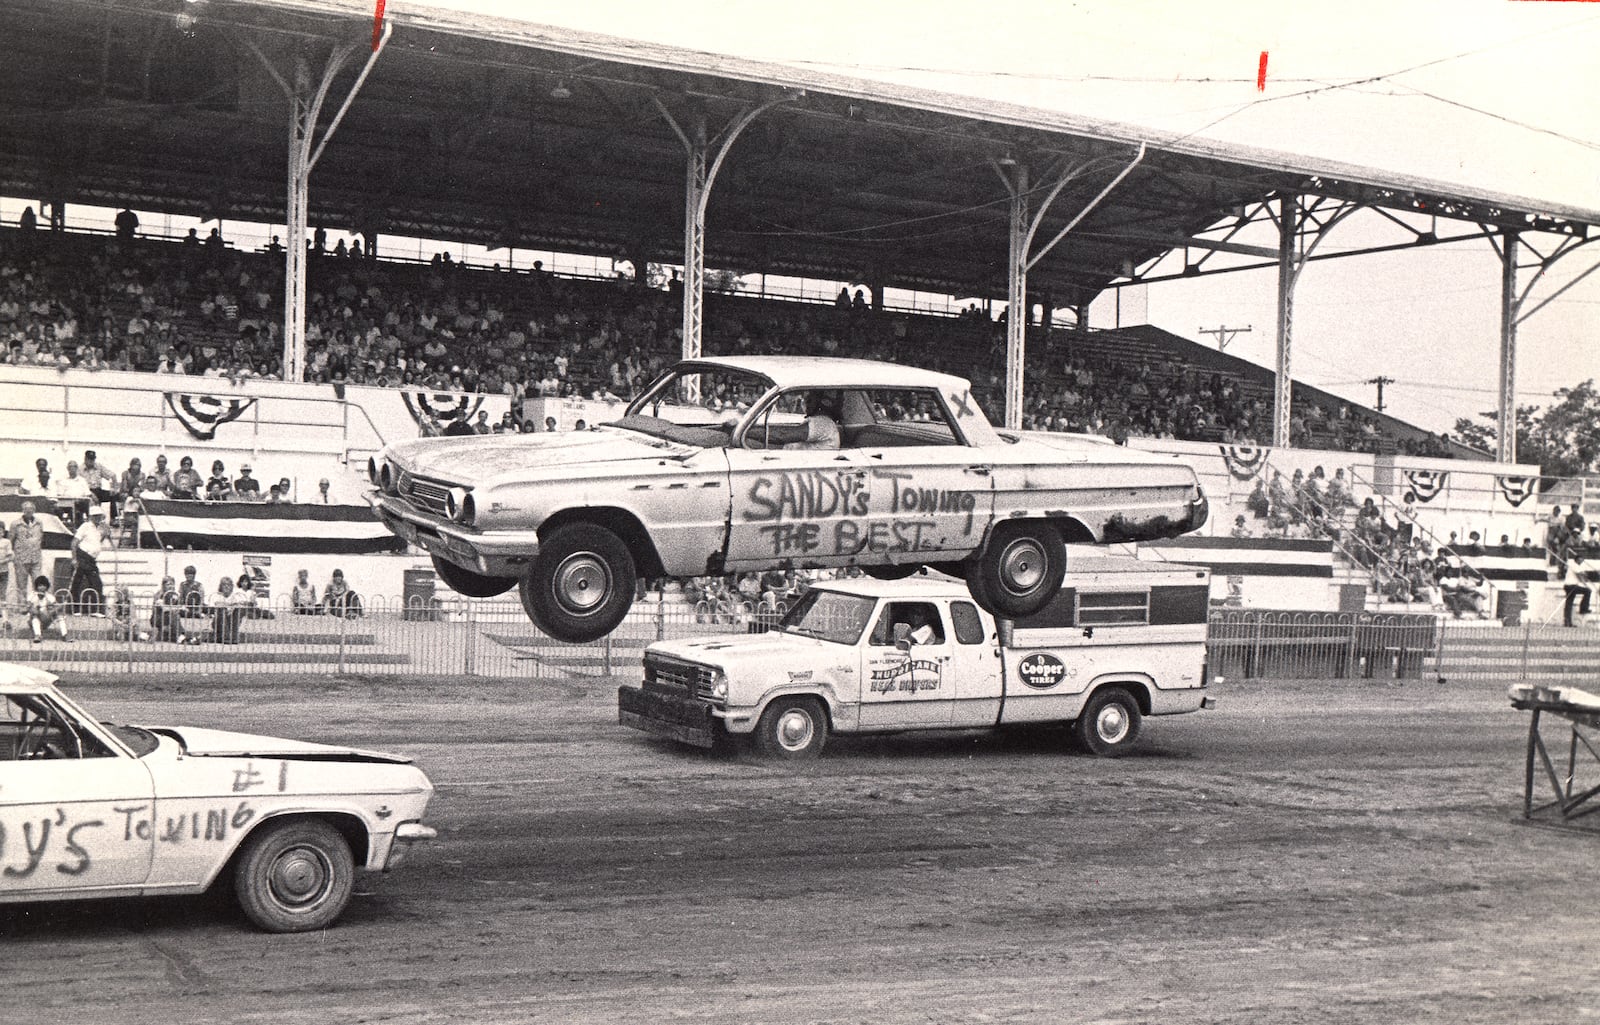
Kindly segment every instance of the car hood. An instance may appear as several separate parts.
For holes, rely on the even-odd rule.
[[[768,658],[792,658],[797,652],[824,649],[841,652],[849,647],[808,637],[772,631],[767,633],[726,635],[653,643],[648,648],[646,654],[657,654],[700,664],[722,665],[735,661],[744,661]]]
[[[506,475],[548,468],[561,468],[565,477],[579,476],[573,469],[579,465],[678,457],[698,450],[624,429],[609,428],[595,431],[531,434],[506,434],[419,439],[389,446],[388,453],[410,472],[437,479],[482,481]]]
[[[404,756],[380,752],[249,734],[191,727],[144,727],[155,733],[170,737],[180,744],[186,755],[194,757],[250,757],[328,761],[377,762],[395,764],[409,764],[412,760]]]

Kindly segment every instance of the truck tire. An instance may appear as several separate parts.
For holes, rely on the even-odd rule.
[[[1092,695],[1075,724],[1076,737],[1084,749],[1097,756],[1113,757],[1120,756],[1132,747],[1138,738],[1143,723],[1137,702],[1127,691],[1113,687],[1100,689]]]
[[[974,556],[967,578],[970,593],[978,604],[997,617],[1008,618],[1030,615],[1044,608],[1060,589],[1066,568],[1065,546],[1056,528],[1047,520],[1007,521],[996,526],[984,548]]]
[[[507,592],[518,585],[518,577],[505,578],[485,576],[457,566],[434,554],[432,561],[435,572],[447,587],[458,594],[474,598],[486,598],[495,597]]]
[[[755,732],[755,749],[761,756],[789,760],[815,759],[825,746],[829,731],[827,716],[820,703],[814,698],[801,696],[777,698],[764,710]]]
[[[310,931],[327,927],[341,915],[352,895],[355,871],[351,851],[343,835],[326,822],[312,819],[295,819],[262,825],[245,841],[235,866],[234,879],[236,899],[249,920],[264,931],[281,933]]]
[[[614,630],[626,616],[636,595],[637,579],[636,565],[625,543],[612,530],[590,523],[571,523],[556,529],[541,544],[539,554],[527,575],[520,581],[520,595],[526,614],[543,632],[560,641],[584,643],[599,639]]]

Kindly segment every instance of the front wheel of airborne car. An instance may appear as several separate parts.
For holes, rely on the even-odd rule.
[[[1127,691],[1115,688],[1099,690],[1092,696],[1075,723],[1076,736],[1081,745],[1093,755],[1114,757],[1124,753],[1133,746],[1139,736],[1142,721],[1137,702]]]
[[[1066,568],[1065,546],[1056,528],[1046,520],[1020,520],[997,524],[984,548],[974,556],[967,577],[970,592],[977,603],[996,616],[1008,618],[1030,615],[1045,607],[1060,589]]]
[[[283,933],[322,929],[336,920],[346,907],[353,891],[355,869],[349,845],[340,833],[324,821],[298,819],[262,826],[246,840],[236,863],[234,880],[237,902],[250,921],[265,931]]]
[[[815,759],[826,744],[829,730],[826,714],[817,700],[809,697],[776,698],[763,713],[755,731],[755,749],[763,757],[791,760]]]
[[[495,597],[505,593],[518,585],[518,577],[505,578],[485,576],[460,567],[435,555],[430,558],[438,577],[453,591],[466,597],[479,598]]]
[[[571,523],[556,529],[542,543],[531,570],[521,579],[520,595],[526,614],[542,631],[561,641],[580,643],[597,640],[614,630],[625,617],[635,597],[637,574],[635,563],[625,543],[612,530],[590,523]]]

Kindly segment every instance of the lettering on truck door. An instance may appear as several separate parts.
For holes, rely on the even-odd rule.
[[[953,714],[952,632],[937,602],[927,600],[885,601],[861,649],[862,659],[860,709],[860,720],[862,729],[950,725]],[[894,641],[896,624],[904,624],[913,636],[909,651],[898,650]]]

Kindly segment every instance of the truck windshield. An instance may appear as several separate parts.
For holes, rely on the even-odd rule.
[[[785,632],[819,639],[834,643],[853,645],[857,643],[870,619],[876,603],[875,599],[820,589],[813,589],[800,598],[782,619],[779,629]]]

